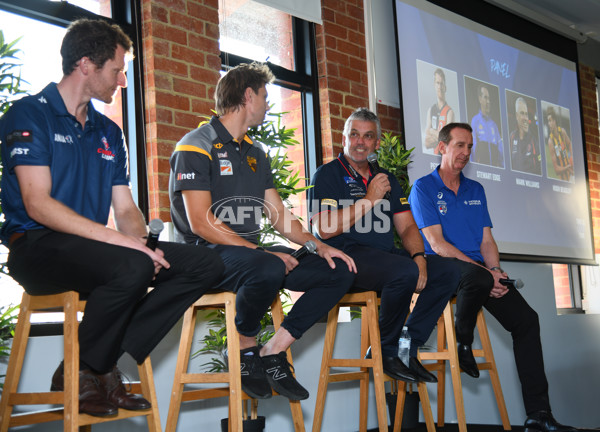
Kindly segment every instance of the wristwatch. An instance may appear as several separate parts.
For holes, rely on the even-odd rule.
[[[425,258],[426,258],[426,256],[425,252],[418,252],[414,253],[411,257],[413,259],[419,256],[421,256]]]

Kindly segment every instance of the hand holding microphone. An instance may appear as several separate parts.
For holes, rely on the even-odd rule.
[[[164,224],[161,219],[157,219],[150,220],[149,227],[149,233],[148,233],[146,245],[149,249],[154,250],[156,249],[160,233],[161,233],[164,228]]]
[[[382,171],[378,163],[378,157],[376,153],[372,153],[367,156],[367,161],[372,171],[374,176],[382,172]],[[384,196],[383,198],[387,200],[389,200],[391,195],[390,196],[390,191],[387,191]]]
[[[298,260],[299,260],[309,254],[313,254],[316,253],[316,245],[314,241],[311,240],[306,242],[303,246],[290,254],[293,257]]]
[[[516,289],[520,289],[523,288],[524,284],[521,279],[517,279],[501,278],[500,280],[499,278],[500,285],[501,284],[508,287],[512,287]]]

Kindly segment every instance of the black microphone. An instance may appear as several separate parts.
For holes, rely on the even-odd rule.
[[[164,228],[164,222],[160,219],[157,218],[150,221],[149,226],[149,233],[147,239],[146,246],[154,251],[156,249],[160,233],[161,233]]]
[[[382,172],[380,167],[378,163],[378,157],[376,153],[372,153],[367,156],[367,161],[369,164],[373,172],[374,176],[381,172]],[[390,191],[387,191],[384,196],[384,199],[389,200],[390,198]]]
[[[508,287],[512,287],[518,289],[519,289],[523,288],[524,284],[521,279],[514,279],[502,278],[498,281],[503,285]]]
[[[316,245],[314,241],[307,241],[302,247],[291,253],[291,256],[297,259],[298,260],[309,254],[317,253],[316,252]]]

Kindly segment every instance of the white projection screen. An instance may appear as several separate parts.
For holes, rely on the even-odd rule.
[[[576,46],[573,42],[571,58],[560,56],[490,28],[424,0],[395,0],[395,18],[405,142],[408,148],[415,147],[409,171],[411,182],[429,173],[439,164],[440,156],[435,154],[427,128],[433,129],[453,116],[454,120],[471,124],[474,128],[474,152],[463,174],[478,181],[485,187],[495,237],[503,259],[565,263],[594,264],[594,253],[576,59]],[[553,113],[560,132],[551,135],[548,121],[548,113]],[[529,25],[535,33],[539,27],[519,19],[519,25]],[[505,29],[515,24],[506,22]],[[504,15],[498,14],[496,19],[503,19]]]

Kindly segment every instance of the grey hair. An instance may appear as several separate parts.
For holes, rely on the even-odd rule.
[[[349,138],[352,123],[354,120],[374,122],[377,128],[377,139],[381,139],[381,125],[380,121],[378,117],[375,113],[364,107],[356,109],[348,118],[345,123],[343,134],[346,138]]]

